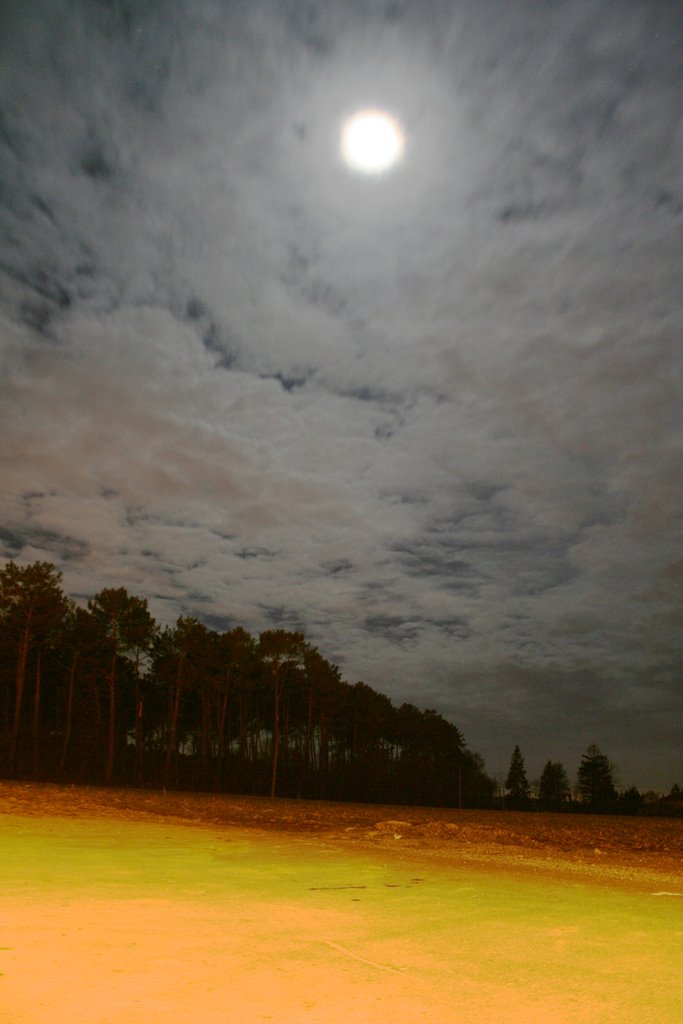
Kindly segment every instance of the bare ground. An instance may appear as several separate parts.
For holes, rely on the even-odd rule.
[[[524,924],[520,934],[513,921],[467,920],[468,889],[460,890],[461,906],[445,932],[415,933],[400,912],[409,912],[418,891],[406,885],[362,893],[368,900],[395,894],[397,928],[380,935],[356,893],[309,892],[308,899],[268,901],[258,897],[207,904],[204,900],[173,897],[89,898],[66,892],[17,899],[0,890],[0,1024],[187,1024],[249,1024],[260,1021],[295,1024],[549,1024],[669,1024],[680,1018],[681,1004],[672,987],[677,976],[678,897],[683,889],[683,822],[675,820],[471,811],[333,803],[0,782],[0,825],[28,817],[66,818],[181,824],[255,837],[269,834],[285,849],[287,837],[329,849],[377,854],[384,865],[436,863],[531,876],[539,873],[561,884],[570,879],[615,889],[612,901],[643,900],[643,891],[666,898],[674,916],[666,933],[645,929],[643,916],[621,936],[606,933],[592,913],[548,926]],[[430,900],[438,910],[441,898],[436,879]],[[664,903],[653,901],[661,927]],[[662,933],[671,948],[663,962]]]
[[[377,848],[446,861],[475,862],[481,865],[530,868],[554,873],[578,874],[614,882],[655,881],[680,884],[683,870],[683,819],[471,810],[349,803],[179,792],[69,786],[0,781],[0,813],[81,817],[113,817],[125,820],[151,820],[324,837],[327,842],[360,849]]]

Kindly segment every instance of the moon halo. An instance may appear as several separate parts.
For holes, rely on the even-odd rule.
[[[377,108],[367,108],[358,111],[345,120],[341,128],[340,150],[343,161],[349,169],[365,175],[376,176],[386,173],[399,163],[405,150],[405,133],[400,123],[392,114]]]

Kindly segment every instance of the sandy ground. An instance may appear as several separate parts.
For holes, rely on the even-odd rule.
[[[359,859],[347,885],[319,887],[339,892],[307,892],[297,899],[274,899],[243,890],[212,900],[183,891],[161,896],[155,891],[106,898],[44,888],[0,892],[0,1024],[182,1024],[249,1024],[253,1021],[380,1024],[614,1024],[671,1024],[683,1018],[683,1004],[674,995],[655,1005],[643,997],[643,984],[657,982],[658,943],[683,939],[682,821],[471,812],[90,789],[0,782],[0,824],[42,818],[83,821],[164,824],[169,839],[202,836],[202,829],[227,839],[272,844],[277,857],[297,856]],[[612,986],[603,971],[594,983],[577,984],[576,969],[590,973],[590,943],[601,957],[610,942],[577,911],[575,920],[550,920],[520,932],[503,920],[477,918],[479,934],[470,929],[464,910],[458,928],[445,928],[439,879],[452,879],[456,868],[466,880],[468,870],[513,879],[539,878],[549,893],[573,885],[583,900],[590,886],[627,901],[633,922],[619,946],[621,959]],[[672,908],[671,928],[649,936],[638,916],[643,893]],[[429,865],[437,881],[418,908],[415,867]],[[392,908],[423,923],[416,930],[391,921]],[[460,905],[477,898],[477,887],[462,884]],[[394,878],[402,902],[382,902],[393,884]],[[380,875],[359,873],[365,863],[383,865]],[[664,965],[660,981],[665,986],[677,983]],[[528,948],[518,949],[521,933]]]
[[[584,1024],[626,1019],[614,1016],[607,1000],[585,991],[578,1006],[575,994],[533,992],[504,981],[456,970],[457,956],[447,972],[430,951],[408,942],[386,941],[378,945],[373,959],[356,951],[360,944],[349,934],[342,943],[327,937],[349,932],[336,913],[302,910],[300,906],[269,908],[267,919],[239,919],[239,938],[235,937],[234,914],[158,901],[112,902],[75,902],[69,905],[42,902],[24,907],[13,929],[13,943],[23,954],[2,995],[7,1011],[0,1011],[2,1024],[145,1024],[149,1022],[219,1024],[273,1021],[285,1024],[412,1024],[421,1020],[441,1024]],[[633,1024],[647,1020],[634,1011]]]
[[[208,827],[225,826],[319,838],[345,849],[386,850],[395,855],[419,853],[421,858],[530,869],[557,875],[587,876],[606,881],[641,883],[646,875],[663,882],[679,879],[683,862],[683,819],[515,812],[460,811],[452,809],[391,806],[237,796],[7,782],[0,780],[0,813],[11,813],[179,822]]]

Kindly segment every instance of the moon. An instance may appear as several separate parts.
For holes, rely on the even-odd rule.
[[[380,175],[392,169],[401,161],[405,148],[405,134],[399,121],[392,115],[380,109],[369,108],[360,110],[347,119],[342,126],[340,146],[341,155],[348,168],[366,175]]]

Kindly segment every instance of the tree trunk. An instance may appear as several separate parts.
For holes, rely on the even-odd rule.
[[[220,791],[224,789],[226,778],[226,753],[227,753],[225,732],[228,716],[229,692],[229,675],[226,679],[226,687],[223,696],[220,708],[218,735],[219,746],[218,750],[219,754],[220,770],[219,768],[220,776],[219,785]]]
[[[108,736],[107,755],[105,771],[105,784],[111,784],[113,777],[114,769],[116,734],[116,650],[113,654],[108,680],[109,698],[109,713]]]
[[[245,694],[243,687],[239,691],[239,756],[242,763],[248,758],[248,740],[247,725],[249,706],[248,694]]]
[[[314,687],[311,681],[309,692],[305,738],[303,762],[305,772],[309,772],[311,757],[311,745],[313,729],[314,693]]]
[[[139,691],[139,683],[136,679],[136,690],[135,701],[136,715],[135,738],[135,756],[134,773],[136,784],[140,786],[142,779],[143,734],[143,721],[144,703]]]
[[[178,663],[176,675],[175,690],[170,722],[164,771],[164,785],[169,787],[171,779],[171,769],[177,760],[177,728],[179,716],[184,655],[180,654],[178,659]],[[174,781],[177,782],[177,776]]]
[[[71,665],[68,688],[65,728],[59,770],[62,777],[65,772],[65,767],[67,752],[72,730],[73,706],[76,668],[79,660],[80,652],[76,651],[73,656]]]
[[[18,655],[15,688],[15,704],[9,756],[9,771],[10,775],[14,773],[16,766],[17,748],[21,725],[21,716],[26,674],[26,669],[30,637],[30,629],[32,616],[29,614],[21,640]]]
[[[325,773],[329,770],[329,734],[327,716],[321,712],[319,718],[319,723],[318,727],[319,733],[319,753],[318,766],[320,772]]]
[[[209,786],[209,779],[211,767],[212,743],[212,735],[211,693],[207,691],[206,683],[202,688],[201,693],[201,707],[202,711],[201,716],[202,720],[201,725],[201,750],[202,772],[202,785],[204,789]]]
[[[143,726],[143,720],[144,702],[141,695],[140,676],[140,653],[138,648],[135,663],[135,692],[134,696],[135,708],[135,744],[134,767],[134,778],[137,785],[140,785],[142,778]]]
[[[272,772],[270,796],[274,799],[276,792],[276,787],[280,739],[280,694],[279,673],[276,669],[275,682],[275,700],[274,715],[273,738]]]
[[[32,772],[33,778],[37,778],[39,774],[40,762],[40,716],[41,694],[41,652],[39,648],[36,655],[36,671],[33,716],[32,741]]]

